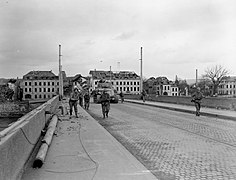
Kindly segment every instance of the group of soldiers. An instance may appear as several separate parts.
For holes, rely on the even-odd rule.
[[[90,99],[90,97],[89,90],[83,91],[76,86],[73,89],[72,93],[70,95],[69,100],[70,114],[70,118],[71,118],[73,110],[73,108],[77,119],[78,117],[78,110],[77,105],[79,100],[79,104],[82,108],[83,106],[83,101],[84,103],[84,107],[87,111],[89,109]]]
[[[83,106],[83,100],[84,102],[84,107],[87,111],[89,109],[90,99],[90,95],[89,90],[85,91],[85,93],[77,87],[74,87],[69,99],[70,113],[70,118],[72,115],[73,107],[76,117],[77,118],[78,118],[78,114],[77,103],[79,100],[79,104],[82,108]],[[108,117],[108,115],[110,108],[110,95],[104,90],[101,95],[100,97],[102,109],[103,118]],[[200,88],[198,87],[197,86],[196,91],[192,96],[192,98],[191,102],[194,102],[196,109],[196,116],[200,116],[201,101],[204,97],[202,93],[200,92]],[[144,103],[147,95],[145,91],[144,90],[141,94],[141,97],[143,101]],[[120,93],[121,103],[125,102],[124,101],[124,95],[122,92]]]
[[[73,89],[72,94],[71,92],[69,100],[70,114],[70,119],[71,117],[73,112],[73,108],[75,113],[76,118],[78,118],[78,110],[77,105],[79,100],[79,105],[87,110],[89,109],[90,101],[90,95],[89,90],[84,91],[75,86]],[[101,103],[102,108],[103,118],[108,117],[108,115],[110,108],[110,95],[104,90],[101,95],[100,97]],[[83,103],[84,101],[84,105],[83,107]]]

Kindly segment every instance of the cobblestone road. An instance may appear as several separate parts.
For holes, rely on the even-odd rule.
[[[155,108],[155,107],[125,103],[123,104],[112,104],[109,119],[102,119],[100,104],[91,104],[90,113],[103,126],[141,162],[159,179],[168,180],[176,179],[179,180],[198,180],[218,180],[222,179],[227,180],[236,180],[236,122],[208,117],[197,117],[191,114]]]

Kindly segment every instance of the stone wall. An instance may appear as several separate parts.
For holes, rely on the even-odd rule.
[[[24,166],[31,154],[35,144],[36,144],[41,134],[41,131],[44,127],[46,123],[49,119],[49,116],[45,113],[48,112],[54,113],[59,103],[59,98],[60,97],[56,96],[32,111],[23,116],[16,122],[22,122],[13,129],[8,132],[10,127],[0,132],[0,155],[1,159],[0,164],[0,179],[3,180],[18,179],[22,171]]]

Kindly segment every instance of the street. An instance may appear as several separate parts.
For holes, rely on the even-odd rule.
[[[111,110],[108,118],[102,119],[101,105],[91,103],[90,108],[88,112],[125,147],[149,170],[159,179],[167,180],[182,179],[205,179],[209,180],[222,179],[236,179],[236,122],[232,121],[203,116],[197,117],[191,114],[168,110],[142,105],[126,103],[111,104]]]

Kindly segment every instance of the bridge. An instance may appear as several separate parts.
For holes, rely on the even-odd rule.
[[[11,179],[102,179],[100,180],[109,179],[149,179],[165,179],[165,167],[162,174],[157,174],[148,168],[132,154],[105,129],[86,111],[81,107],[79,107],[79,119],[73,117],[71,120],[67,114],[68,104],[67,100],[59,101],[59,97],[54,97],[29,113],[22,117],[8,128],[0,132],[0,151],[1,155],[0,170],[0,179],[6,180]],[[32,168],[34,160],[40,147],[42,138],[42,131],[55,114],[58,116],[57,128],[55,132],[47,153],[46,158],[41,168],[35,169]],[[129,99],[124,103],[136,104],[142,107],[149,107],[187,113],[194,116],[195,110],[193,106],[169,103],[149,101],[143,102],[137,99]],[[222,118],[233,123],[236,119],[236,111],[215,109],[206,107],[201,109],[203,117],[209,117]],[[168,176],[168,179],[180,179],[188,175],[176,172],[175,176]],[[211,177],[215,179],[222,176],[219,171],[214,173]],[[236,174],[232,172],[228,177],[234,179],[236,178]],[[100,106],[94,105],[91,110],[95,109],[99,111]],[[236,159],[232,155],[232,160]],[[144,148],[143,151],[149,151]],[[192,180],[194,177],[189,176]],[[109,123],[109,119],[105,120]]]

